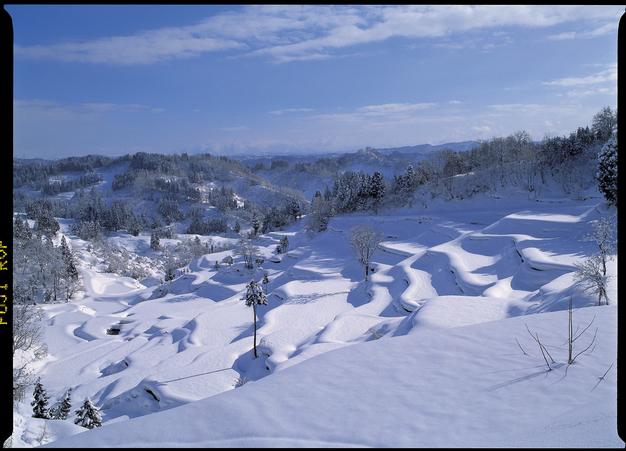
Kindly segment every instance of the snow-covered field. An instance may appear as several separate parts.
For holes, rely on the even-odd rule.
[[[266,259],[261,268],[248,271],[237,258],[233,266],[212,267],[231,251],[205,255],[187,265],[191,271],[162,286],[143,284],[82,266],[85,296],[70,303],[43,305],[49,354],[35,369],[53,402],[72,386],[73,409],[68,420],[48,420],[47,427],[54,435],[40,442],[62,447],[346,446],[475,447],[625,447],[617,432],[617,260],[610,261],[609,272],[614,276],[608,294],[611,304],[603,307],[574,289],[573,266],[594,251],[595,243],[582,240],[594,230],[590,222],[608,214],[599,196],[581,202],[564,199],[531,201],[522,195],[498,200],[486,196],[460,201],[434,201],[422,215],[407,209],[371,216],[359,214],[331,218],[327,232],[309,238],[303,233],[302,220],[283,232],[272,232],[256,241]],[[352,224],[373,223],[386,237],[373,259],[374,273],[364,282],[364,269],[351,254],[346,237]],[[258,306],[258,359],[253,358],[253,313],[243,300],[246,285],[252,278],[260,282],[265,270],[269,275],[268,306]],[[35,446],[45,420],[33,419],[28,398],[14,418],[13,446]],[[576,354],[586,348],[598,327],[594,346],[581,354],[571,366],[567,364],[568,303],[571,295],[575,306],[574,323],[582,330],[595,318],[592,326],[573,344]],[[74,413],[87,395],[100,410],[104,426],[89,431],[73,424]],[[548,367],[527,328],[545,344],[555,362]],[[283,234],[289,236],[289,253],[276,257],[275,248]],[[137,236],[117,240],[135,250]],[[71,245],[81,245],[62,223]]]

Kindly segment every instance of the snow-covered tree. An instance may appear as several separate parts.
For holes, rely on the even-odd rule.
[[[32,234],[29,226],[27,221],[23,221],[20,215],[17,214],[14,221],[13,234],[15,240],[25,241],[32,238]]]
[[[617,138],[614,134],[605,144],[600,151],[598,155],[597,177],[599,189],[604,195],[609,202],[617,206],[618,182],[618,156],[617,152],[618,148]]]
[[[247,269],[251,269],[255,268],[253,264],[256,258],[260,253],[258,246],[254,245],[250,240],[240,239],[237,244],[234,250],[233,254],[240,256],[244,259],[244,265]]]
[[[321,232],[326,231],[329,220],[331,207],[331,203],[322,197],[321,192],[317,191],[311,202],[311,211],[307,216],[305,228],[308,234],[313,234],[316,232]]]
[[[281,239],[279,244],[281,249],[281,253],[286,254],[288,253],[288,248],[289,250],[290,244],[288,238],[285,234]]]
[[[598,254],[593,254],[582,263],[580,264],[575,263],[576,269],[574,276],[575,280],[579,282],[579,288],[583,293],[587,293],[594,296],[598,296],[598,305],[601,305],[602,299],[603,297],[607,305],[610,303],[607,295],[607,288],[610,277],[604,274],[602,270],[602,261]]]
[[[300,203],[296,200],[294,199],[289,206],[290,210],[290,213],[294,221],[296,221],[300,215],[301,214],[301,210]]]
[[[55,235],[58,230],[60,229],[60,225],[56,218],[54,218],[51,210],[44,209],[41,213],[35,220],[34,229],[34,233],[39,236],[44,235],[47,237],[51,237]]]
[[[263,277],[262,282],[265,286],[265,294],[267,294],[267,286],[269,283],[268,273],[266,272],[265,271]]]
[[[380,202],[384,197],[386,192],[386,188],[384,178],[382,174],[378,171],[374,171],[371,181],[370,190],[370,196],[374,201],[373,208],[376,213]]]
[[[256,347],[256,329],[257,331],[256,318],[257,318],[256,311],[257,305],[267,305],[267,299],[261,287],[255,280],[251,280],[251,281],[246,287],[247,290],[245,299],[246,303],[246,306],[253,306],[254,322],[254,355],[256,359],[258,357]]]
[[[372,257],[375,251],[379,248],[380,244],[384,238],[384,234],[380,231],[370,225],[364,225],[356,224],[350,228],[348,238],[352,251],[359,261],[361,263],[365,265],[365,281],[368,281],[369,268]]]
[[[150,249],[154,250],[158,250],[160,247],[160,241],[157,230],[153,230],[151,233],[150,245]]]
[[[598,250],[592,255],[597,255],[598,258],[601,265],[603,276],[606,276],[606,263],[614,257],[617,251],[617,242],[614,236],[613,218],[602,217],[601,219],[593,222],[594,233],[588,236],[583,240],[588,241],[594,241],[598,246]]]
[[[50,419],[50,415],[48,409],[48,397],[46,391],[41,382],[40,378],[38,378],[33,392],[34,400],[30,403],[33,408],[33,413],[32,417],[37,418]]]
[[[608,140],[614,132],[615,128],[617,125],[617,111],[613,112],[610,107],[605,107],[594,116],[592,124],[592,131],[598,140],[602,142]]]
[[[254,235],[255,237],[258,233],[260,226],[261,226],[260,221],[256,212],[253,215],[251,223],[254,231]]]
[[[66,420],[71,410],[71,396],[72,386],[68,390],[66,390],[62,398],[59,402],[54,409],[51,409],[51,418],[54,419]]]
[[[94,406],[89,397],[86,397],[83,404],[80,409],[75,411],[77,416],[73,423],[86,428],[91,429],[102,426],[102,420],[97,408]]]

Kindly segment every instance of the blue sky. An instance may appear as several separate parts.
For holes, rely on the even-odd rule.
[[[119,155],[136,152],[225,154],[351,152],[367,146],[381,148],[493,138],[525,130],[537,141],[546,135],[568,135],[579,126],[591,125],[593,115],[605,106],[617,107],[617,28],[624,6],[315,6],[253,6],[5,5],[14,26],[14,156],[50,158],[92,154]]]

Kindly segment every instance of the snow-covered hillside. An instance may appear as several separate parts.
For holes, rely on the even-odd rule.
[[[35,369],[53,402],[72,386],[73,410],[68,420],[48,420],[46,427],[56,435],[37,441],[44,420],[32,418],[28,398],[15,416],[12,446],[30,446],[48,442],[59,447],[120,446],[124,447],[189,446],[473,446],[624,447],[617,431],[617,260],[610,261],[608,271],[613,277],[608,294],[611,304],[606,306],[577,292],[573,266],[594,251],[595,243],[583,239],[594,230],[591,222],[609,214],[598,194],[584,201],[560,199],[530,201],[525,194],[498,200],[483,194],[463,201],[433,201],[424,212],[403,209],[371,216],[360,214],[332,217],[327,231],[310,238],[303,231],[303,219],[281,232],[272,232],[256,240],[265,260],[260,268],[246,270],[240,260],[215,270],[214,265],[232,251],[204,255],[188,265],[189,271],[168,284],[157,286],[81,267],[85,296],[69,303],[43,305],[49,355]],[[352,224],[375,224],[386,235],[381,249],[373,255],[374,272],[366,283],[363,268],[351,254],[346,235]],[[258,359],[253,359],[253,312],[244,303],[245,285],[252,279],[259,281],[268,272],[268,306],[258,306]],[[73,425],[74,410],[89,396],[102,415],[103,427],[89,430]],[[576,352],[583,351],[597,333],[593,346],[567,365],[568,302],[573,298],[575,324],[582,330],[595,318],[592,326],[573,344]],[[539,336],[554,360],[548,367],[540,349],[527,330]],[[290,239],[289,253],[276,255],[276,246],[284,234]],[[133,249],[146,236],[127,236],[117,241]],[[61,230],[73,244],[78,242],[64,223]]]

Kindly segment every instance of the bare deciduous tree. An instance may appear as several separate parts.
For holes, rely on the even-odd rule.
[[[260,251],[258,246],[254,245],[250,240],[242,239],[238,241],[238,242],[233,254],[241,256],[244,260],[244,266],[249,269],[253,269],[254,267],[253,263],[254,263],[256,257],[260,256]]]
[[[357,224],[350,228],[348,239],[352,250],[359,262],[365,265],[365,281],[368,280],[369,269],[372,256],[379,247],[384,238],[383,232],[369,225],[363,225]]]

